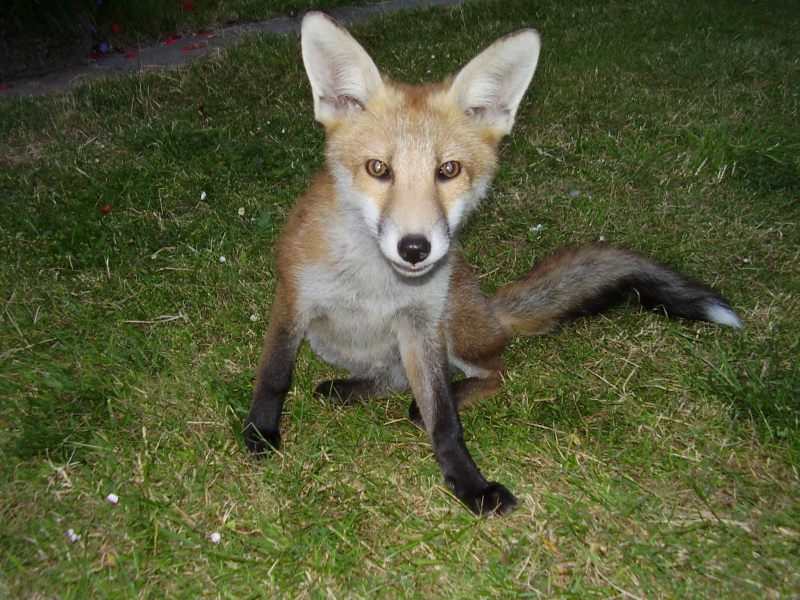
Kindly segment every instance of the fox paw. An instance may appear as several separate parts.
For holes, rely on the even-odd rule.
[[[479,516],[500,515],[504,515],[509,513],[517,506],[518,502],[512,493],[502,485],[496,482],[488,482],[485,487],[477,491],[464,494],[460,499],[472,512]]]
[[[279,431],[268,431],[259,429],[252,421],[247,421],[245,425],[244,433],[243,433],[245,445],[250,452],[257,456],[262,457],[273,450],[277,450],[280,446],[280,435]]]
[[[322,382],[314,389],[314,395],[318,397],[329,399],[332,404],[348,404],[359,400],[368,395],[369,385],[364,381],[352,379],[336,379]]]
[[[424,430],[425,426],[419,409],[416,401],[412,400],[409,408],[408,415],[408,419],[415,425],[420,428]]]

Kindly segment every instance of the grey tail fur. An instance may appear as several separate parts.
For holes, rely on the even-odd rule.
[[[695,320],[705,320],[740,329],[742,323],[728,301],[707,286],[693,281],[672,269],[635,253],[601,245],[588,245],[567,249],[538,263],[524,278],[503,288],[491,298],[492,307],[497,317],[511,335],[534,335],[544,333],[562,324],[583,316],[595,314],[623,300],[632,292],[636,293],[641,304],[648,308],[662,308],[667,314]]]

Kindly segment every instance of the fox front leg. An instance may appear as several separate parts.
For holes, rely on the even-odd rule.
[[[280,445],[280,432],[279,427],[283,403],[291,385],[292,375],[298,349],[302,339],[302,334],[293,317],[291,307],[287,301],[283,291],[279,286],[271,312],[269,326],[264,348],[260,359],[258,373],[253,393],[251,409],[245,422],[244,439],[246,447],[252,452],[258,455],[264,455],[271,449],[277,449]]]
[[[509,513],[518,504],[516,499],[502,484],[487,481],[481,474],[469,453],[464,442],[462,428],[451,383],[445,338],[440,326],[432,331],[426,327],[410,327],[403,328],[399,336],[401,357],[426,430],[431,440],[435,456],[441,468],[447,487],[474,513],[480,515]]]

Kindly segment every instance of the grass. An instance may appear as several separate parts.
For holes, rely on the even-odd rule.
[[[428,81],[454,71],[494,37],[533,24],[545,39],[540,68],[507,143],[493,191],[462,237],[466,253],[488,292],[498,288],[560,245],[604,239],[647,252],[719,288],[739,310],[748,327],[741,333],[623,307],[539,339],[515,341],[506,354],[509,378],[498,396],[463,414],[468,445],[485,474],[510,486],[522,503],[504,519],[476,520],[445,492],[425,436],[405,421],[408,395],[350,408],[333,407],[310,396],[314,385],[332,372],[303,347],[284,419],[284,450],[264,463],[246,456],[239,437],[274,288],[274,244],[288,209],[322,163],[322,133],[314,121],[296,37],[253,39],[186,69],[94,82],[64,95],[0,103],[0,235],[2,308],[0,326],[0,593],[6,597],[303,596],[366,597],[790,597],[800,594],[798,339],[800,140],[799,14],[793,3],[683,2],[469,2],[457,9],[406,13],[352,28],[382,68],[401,80]],[[117,506],[104,500],[109,491],[120,495]]]

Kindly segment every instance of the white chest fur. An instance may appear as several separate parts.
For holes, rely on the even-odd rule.
[[[428,275],[418,278],[404,278],[390,266],[377,247],[376,242],[367,234],[360,238],[341,241],[337,261],[306,266],[301,273],[299,284],[299,305],[306,327],[306,336],[315,352],[325,361],[347,369],[353,376],[382,381],[391,386],[400,388],[406,385],[397,342],[397,331],[411,318],[418,322],[430,322],[432,326],[441,321],[446,305],[450,274],[450,264],[442,264]]]

